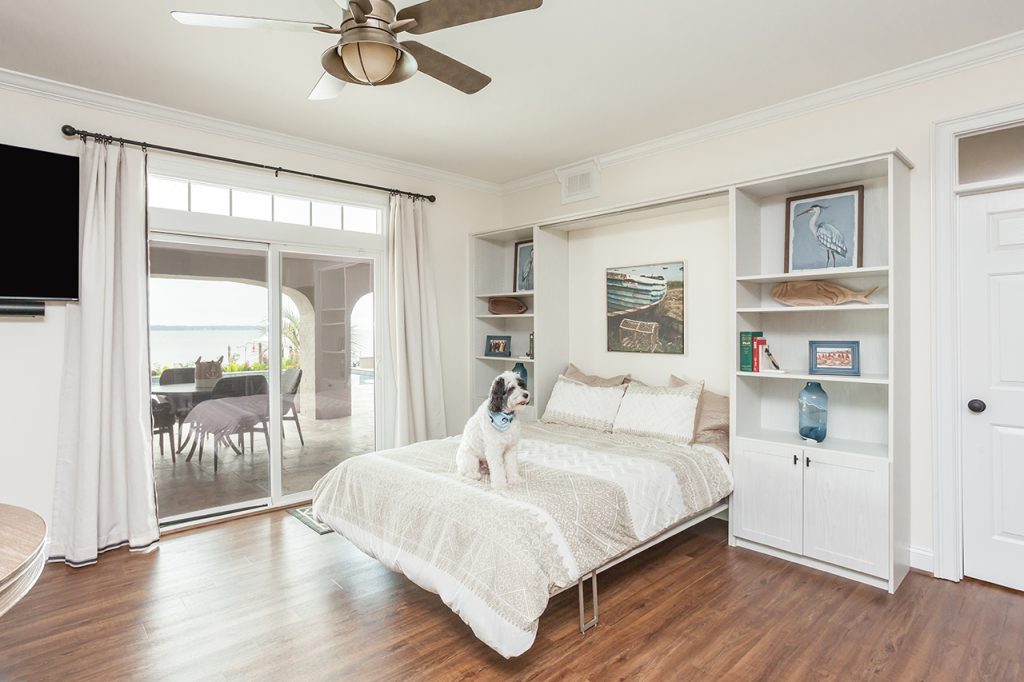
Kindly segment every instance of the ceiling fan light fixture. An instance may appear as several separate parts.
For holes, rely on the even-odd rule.
[[[345,68],[353,78],[362,83],[370,85],[376,85],[385,82],[394,72],[402,56],[401,52],[392,46],[384,43],[360,41],[347,43],[337,48]]]

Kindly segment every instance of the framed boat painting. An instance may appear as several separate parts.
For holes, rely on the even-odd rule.
[[[606,272],[607,350],[613,352],[630,352],[683,354],[685,350],[685,262],[679,262],[610,268]]]
[[[784,272],[792,272],[815,270],[850,269],[862,266],[864,186],[856,186],[833,190],[825,190],[788,198],[785,237],[786,243]]]

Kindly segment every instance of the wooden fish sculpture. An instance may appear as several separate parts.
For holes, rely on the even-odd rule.
[[[873,303],[867,297],[877,290],[877,286],[869,290],[858,292],[834,283],[820,280],[788,282],[779,284],[772,289],[771,296],[780,303],[787,306],[805,306],[838,305],[849,302],[854,302],[868,304]]]

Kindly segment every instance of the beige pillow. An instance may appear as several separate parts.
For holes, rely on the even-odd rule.
[[[726,444],[729,431],[729,397],[706,390],[701,393],[694,441],[715,444],[722,440],[721,434],[724,433]],[[692,384],[693,382],[675,375],[670,376],[670,386],[678,387]]]
[[[630,378],[628,374],[611,377],[604,377],[587,374],[571,363],[570,363],[564,374],[566,378],[589,386],[602,387],[610,387],[619,386],[628,382]]]
[[[613,433],[651,437],[675,443],[691,444],[694,438],[697,409],[703,385],[692,383],[681,387],[655,387],[629,384],[614,420]]]

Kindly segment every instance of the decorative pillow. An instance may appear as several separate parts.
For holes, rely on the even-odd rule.
[[[608,386],[591,386],[572,380],[561,374],[557,380],[541,421],[584,427],[606,432],[611,430],[623,396],[626,389],[626,385]]]
[[[590,386],[605,387],[619,386],[628,382],[630,379],[629,375],[619,375],[612,377],[602,377],[595,375],[586,374],[572,363],[570,363],[563,376],[570,380]]]
[[[614,433],[619,433],[651,437],[678,443],[691,444],[694,438],[697,410],[703,386],[701,382],[679,387],[655,387],[630,384],[624,396],[612,429]]]
[[[723,431],[728,435],[729,427],[729,397],[706,390],[701,393],[700,403],[698,409],[697,424],[695,434],[699,434],[706,431],[715,430]],[[669,386],[678,387],[689,385],[694,382],[671,374]]]

